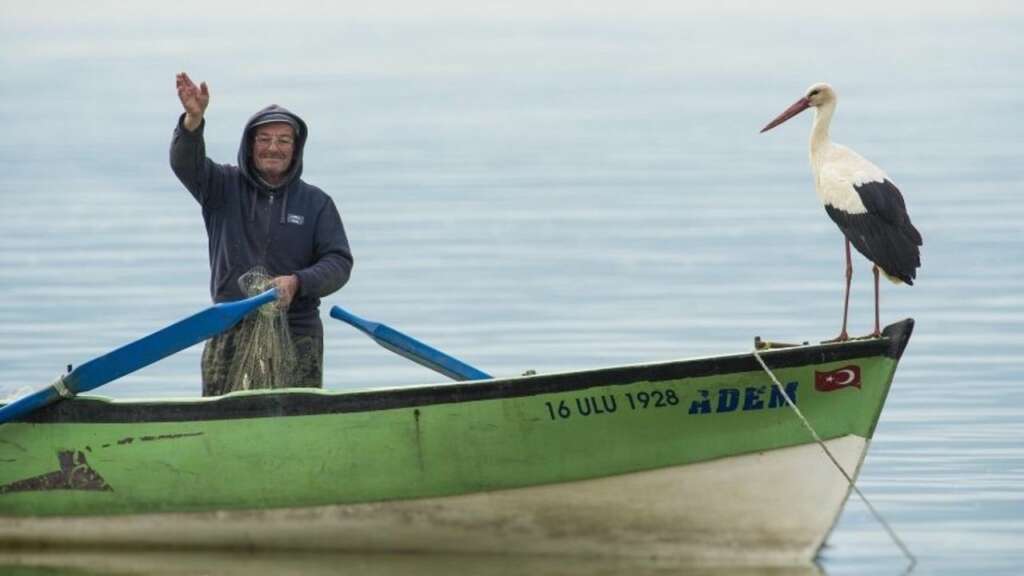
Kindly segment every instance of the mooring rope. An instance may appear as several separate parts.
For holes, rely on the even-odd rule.
[[[778,389],[786,402],[834,465],[846,479],[851,489],[856,492],[874,517],[882,526],[893,541],[909,560],[908,572],[916,565],[917,559],[899,537],[891,526],[877,510],[866,496],[856,485],[850,474],[845,470],[832,453],[810,423],[795,404],[774,374],[764,361],[759,353],[755,348],[753,355]]]

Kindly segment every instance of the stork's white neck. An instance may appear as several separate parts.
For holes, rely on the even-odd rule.
[[[815,116],[810,137],[810,152],[813,162],[815,157],[830,145],[829,130],[830,124],[836,105],[834,100],[815,108]]]

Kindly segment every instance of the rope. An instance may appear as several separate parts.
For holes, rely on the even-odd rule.
[[[51,384],[58,393],[61,398],[66,399],[72,398],[75,394],[67,387],[65,380],[65,375],[61,375]]]
[[[885,530],[892,540],[907,558],[909,562],[908,573],[918,563],[916,558],[890,525],[876,509],[867,497],[856,485],[853,479],[841,465],[802,413],[789,396],[785,389],[764,361],[756,349],[752,353],[761,366],[771,379],[787,403],[827,456],[848,482],[849,486],[861,499],[874,517]]]

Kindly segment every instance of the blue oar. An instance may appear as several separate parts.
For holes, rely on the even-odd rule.
[[[460,361],[407,335],[401,333],[386,325],[368,321],[346,311],[338,306],[333,306],[330,312],[332,317],[348,323],[366,334],[383,347],[457,381],[491,379],[492,376]]]
[[[217,304],[185,319],[83,364],[45,388],[30,394],[0,408],[0,424],[6,423],[63,398],[68,398],[82,392],[88,391],[149,365],[163,358],[216,335],[232,327],[249,313],[260,306],[276,299],[276,289],[271,289],[259,295],[240,301]]]

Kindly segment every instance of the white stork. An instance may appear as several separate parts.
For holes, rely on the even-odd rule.
[[[894,283],[913,284],[920,261],[921,235],[911,222],[901,193],[882,170],[852,150],[832,142],[829,137],[829,126],[838,101],[835,92],[829,84],[820,83],[811,86],[803,96],[762,129],[762,133],[775,127],[810,107],[816,109],[810,140],[810,159],[816,191],[827,213],[845,235],[846,283],[842,329],[836,341],[848,340],[847,318],[852,270],[850,244],[874,264],[875,324],[874,337],[880,337],[879,306],[879,269]]]

